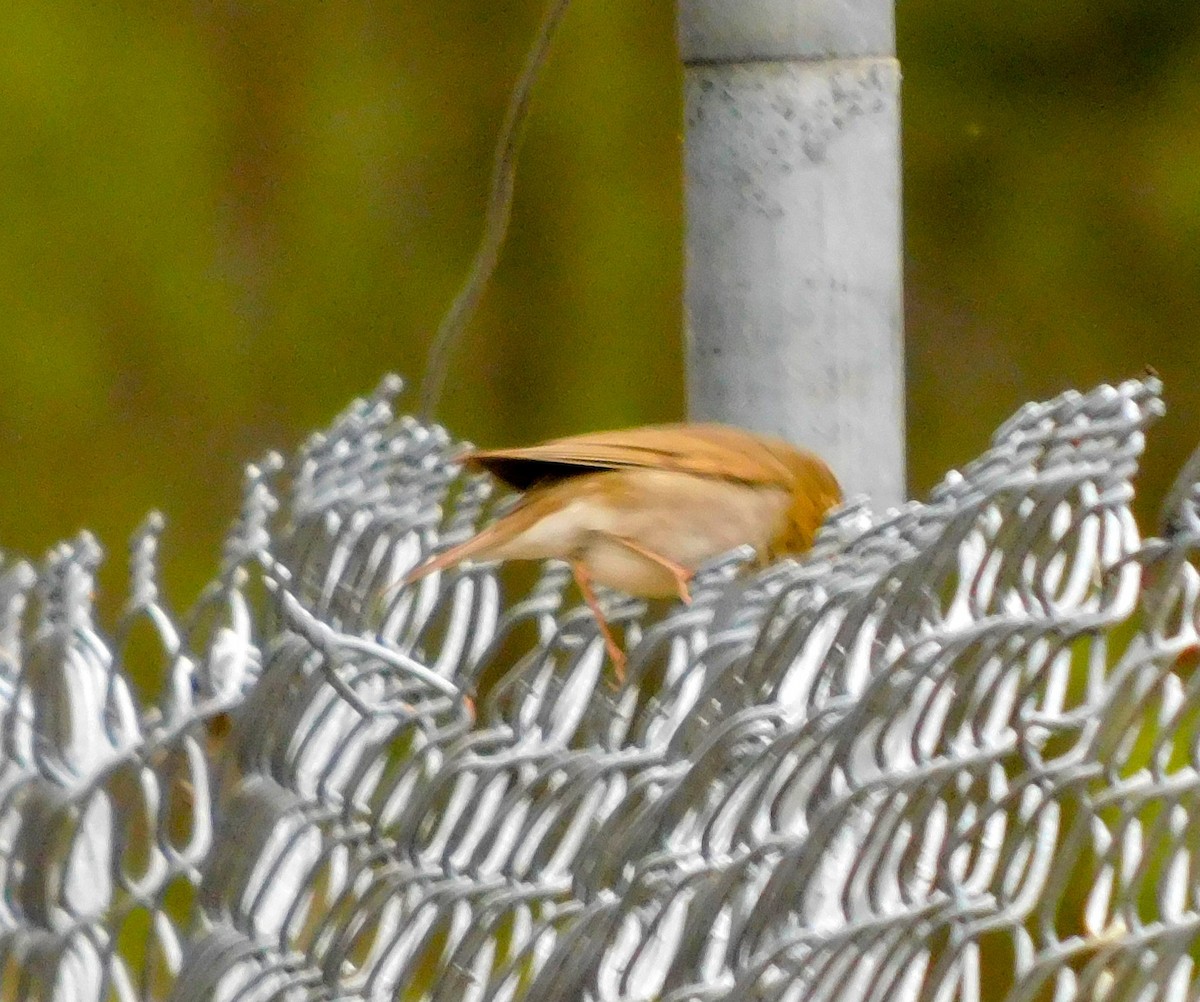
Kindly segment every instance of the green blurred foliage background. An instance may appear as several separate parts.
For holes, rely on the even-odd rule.
[[[32,556],[86,525],[115,550],[152,506],[170,518],[165,579],[177,605],[185,605],[216,568],[219,540],[237,507],[242,465],[272,448],[291,448],[389,370],[419,376],[430,334],[458,285],[479,232],[495,130],[542,5],[539,0],[152,3],[40,1],[0,10],[0,310],[0,547]],[[1170,416],[1152,435],[1140,502],[1147,521],[1187,452],[1200,438],[1200,5],[1172,0],[902,2],[898,10],[904,94],[910,488],[917,496],[981,450],[994,426],[1025,400],[1158,368],[1166,383]],[[497,277],[455,360],[441,416],[458,435],[492,444],[682,416],[680,90],[672,3],[574,0],[537,93],[519,170],[513,227]],[[102,580],[110,595],[121,591],[124,560],[113,559]]]

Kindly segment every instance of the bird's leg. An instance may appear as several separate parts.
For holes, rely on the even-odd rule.
[[[609,655],[613,662],[618,682],[624,682],[627,659],[625,653],[617,644],[592,586],[590,576],[584,564],[577,560],[572,560],[570,564],[574,578],[586,603],[593,614]]]
[[[693,571],[676,562],[625,537],[613,535],[612,539],[633,552],[657,564],[670,573],[675,580],[678,595],[685,605],[691,605],[692,599],[689,584],[694,575]]]

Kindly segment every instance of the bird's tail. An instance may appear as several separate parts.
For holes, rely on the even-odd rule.
[[[389,584],[380,591],[376,602],[381,603],[398,590],[414,583],[432,573],[454,565],[464,559],[476,555],[487,547],[489,540],[481,541],[481,537],[487,536],[489,530],[485,529],[469,539],[440,553],[431,556],[412,569],[400,580]]]
[[[487,557],[489,550],[503,539],[503,531],[497,527],[503,524],[503,519],[485,528],[467,540],[428,558],[410,571],[398,585],[407,586],[436,571],[443,570],[471,557]]]

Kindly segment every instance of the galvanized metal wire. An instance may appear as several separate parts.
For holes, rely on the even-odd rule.
[[[1153,378],[1026,406],[996,433],[991,449],[920,502],[878,516],[853,503],[831,517],[809,558],[751,573],[736,553],[702,572],[691,607],[658,611],[617,595],[605,596],[631,654],[625,680],[617,684],[589,613],[571,596],[566,569],[549,564],[529,591],[505,597],[494,567],[466,566],[402,589],[392,586],[427,552],[459,540],[492,514],[491,484],[458,469],[461,446],[443,429],[394,415],[392,378],[286,461],[275,455],[247,471],[244,507],[226,542],[223,570],[187,616],[172,614],[155,583],[161,520],[153,515],[134,538],[130,602],[111,637],[96,626],[91,601],[100,549],[89,535],[55,549],[38,569],[18,559],[0,569],[0,998],[26,1000],[793,1000],[1196,999],[1200,922],[1200,452],[1179,476],[1158,536],[1142,539],[1129,508],[1145,430],[1163,410]],[[137,698],[128,671],[153,666],[165,683],[153,704]]]

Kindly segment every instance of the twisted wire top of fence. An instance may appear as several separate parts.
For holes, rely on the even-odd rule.
[[[918,503],[879,516],[852,502],[831,517],[808,558],[748,574],[736,553],[700,573],[692,605],[659,615],[615,593],[605,598],[631,652],[625,680],[615,684],[589,612],[568,600],[566,568],[548,564],[531,590],[505,601],[493,567],[469,565],[402,589],[390,588],[424,553],[467,535],[494,506],[487,480],[462,474],[448,433],[393,414],[391,378],[286,462],[275,456],[248,470],[243,508],[227,539],[222,572],[185,617],[169,613],[155,581],[161,520],[152,516],[134,538],[130,600],[111,637],[95,624],[90,600],[100,549],[88,535],[55,549],[38,570],[19,560],[0,567],[0,999],[516,999],[807,1000],[1194,999],[1200,928],[1200,572],[1200,458],[1182,471],[1156,537],[1142,539],[1129,508],[1144,432],[1163,409],[1152,378],[1026,406],[998,431],[988,452]],[[154,660],[165,683],[155,706],[139,705],[126,671]]]

